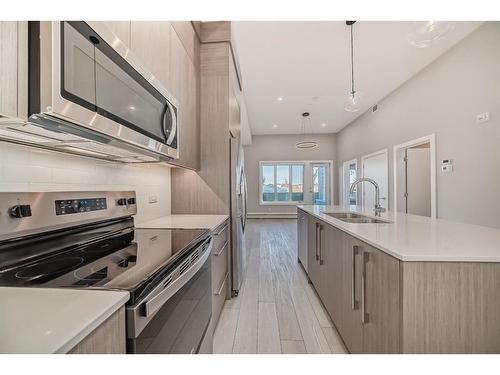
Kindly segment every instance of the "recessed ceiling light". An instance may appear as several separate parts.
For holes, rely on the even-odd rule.
[[[326,127],[327,124],[326,123],[322,123],[321,125],[323,128]]]
[[[282,96],[278,96],[277,99],[278,102],[283,102],[284,101],[284,97]]]
[[[276,124],[272,124],[272,128],[275,129],[279,126]]]

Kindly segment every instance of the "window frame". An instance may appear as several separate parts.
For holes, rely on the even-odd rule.
[[[302,161],[259,161],[259,205],[277,205],[294,206],[299,204],[303,204],[305,195],[304,187],[305,181],[305,169],[306,163]],[[289,199],[285,201],[280,201],[276,200],[277,188],[277,167],[280,165],[285,165],[289,167],[289,183],[288,181],[289,189]],[[263,201],[263,166],[274,166],[274,196],[275,200],[271,201]],[[302,175],[303,199],[299,201],[292,201],[292,188],[293,174],[292,167],[295,166],[302,166]]]

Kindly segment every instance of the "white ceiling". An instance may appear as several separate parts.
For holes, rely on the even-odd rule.
[[[414,22],[358,21],[354,26],[355,81],[356,89],[364,94],[363,107],[359,112],[351,113],[344,111],[344,98],[350,90],[350,63],[349,30],[344,21],[304,22],[299,21],[241,21],[233,23],[234,39],[238,53],[249,120],[252,134],[300,134],[300,120],[302,111],[310,111],[314,133],[332,133],[340,130],[423,68],[479,26],[481,22],[452,22],[453,28],[444,38],[428,48],[416,49],[408,43],[407,36],[415,27]],[[277,100],[278,96],[284,97],[282,103]]]

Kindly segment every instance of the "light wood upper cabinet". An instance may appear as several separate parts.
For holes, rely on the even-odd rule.
[[[27,44],[27,22],[5,21],[0,21],[0,117],[26,119],[27,115],[27,75],[28,77],[27,56],[28,51]]]
[[[130,33],[130,48],[142,61],[150,72],[155,75],[160,82],[168,89],[170,82],[170,42],[171,24],[167,21],[132,21]],[[186,78],[186,85],[188,83]]]
[[[130,47],[131,35],[131,21],[102,21],[123,43]]]
[[[180,132],[179,136],[180,150],[180,158],[176,163],[193,169],[198,170],[200,166],[200,141],[199,136],[200,132],[199,123],[199,70],[197,65],[193,63],[179,37],[175,29],[171,26],[170,35],[170,46],[171,50],[170,57],[170,70],[169,89],[179,102],[179,110]]]

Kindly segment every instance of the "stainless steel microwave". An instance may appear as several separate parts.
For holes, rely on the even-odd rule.
[[[131,146],[134,151],[141,150],[153,160],[157,154],[160,160],[179,157],[179,103],[145,67],[127,46],[114,35],[102,22],[61,21],[57,22],[29,22],[28,29],[28,96],[28,123],[50,133],[69,134],[83,140],[92,139],[94,144],[108,144],[114,148]]]

